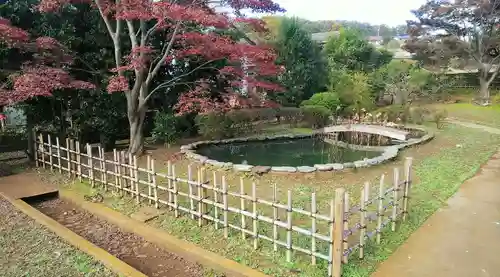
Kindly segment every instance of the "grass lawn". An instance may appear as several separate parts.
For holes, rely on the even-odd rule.
[[[74,277],[81,276],[89,277],[93,276],[98,277],[105,277],[118,276],[97,262],[91,257],[67,244],[54,234],[38,224],[18,210],[2,198],[0,198],[0,262],[1,276],[6,277],[52,277],[56,276],[65,277]]]
[[[484,107],[480,106],[470,103],[457,103],[455,104],[437,104],[432,106],[442,109],[446,109],[449,117],[468,122],[472,122],[481,124],[493,127],[500,127],[500,105],[496,104],[489,106]]]
[[[367,249],[365,259],[361,261],[354,258],[344,268],[344,276],[350,277],[369,276],[379,263],[387,258],[396,248],[455,192],[463,181],[474,175],[480,166],[495,152],[500,141],[500,136],[496,136],[477,130],[446,124],[441,130],[435,130],[436,138],[428,143],[403,151],[397,161],[374,167],[337,173],[329,172],[319,172],[312,174],[296,174],[288,175],[270,174],[262,176],[239,174],[228,171],[224,173],[230,186],[238,187],[240,176],[258,182],[257,195],[270,195],[271,184],[277,184],[280,199],[285,199],[287,189],[293,192],[294,205],[308,209],[310,192],[316,191],[318,197],[317,201],[321,214],[328,214],[329,204],[337,187],[345,187],[351,194],[351,201],[357,201],[362,186],[365,181],[375,183],[381,174],[391,174],[393,166],[401,166],[405,157],[414,157],[414,183],[411,202],[410,220],[399,227],[396,233],[386,232],[382,237],[382,243],[378,245],[370,245]],[[261,249],[254,251],[250,240],[244,241],[239,234],[231,234],[228,240],[224,239],[221,230],[215,230],[212,225],[198,228],[196,222],[187,217],[175,218],[169,212],[148,223],[180,238],[185,239],[207,249],[260,270],[272,276],[295,276],[314,277],[325,276],[326,264],[322,262],[315,266],[310,266],[310,258],[297,255],[293,257],[293,263],[286,263],[284,251],[274,252],[271,245],[263,243]],[[105,197],[104,203],[114,209],[126,214],[134,212],[139,206],[129,197],[119,198],[112,193],[103,193]],[[55,176],[44,174],[45,178],[50,177],[52,181],[60,182],[65,188],[79,191],[85,194],[93,193],[86,184],[62,180]],[[165,165],[166,158],[179,150],[174,147],[170,149],[163,148],[151,151],[152,156],[158,161],[157,166]],[[186,176],[186,167],[191,162],[183,159],[176,162],[177,173],[182,176]],[[294,132],[305,132],[308,130],[294,130]],[[277,133],[284,130],[272,130]]]

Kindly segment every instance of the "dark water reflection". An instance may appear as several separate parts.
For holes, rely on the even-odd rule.
[[[380,155],[380,152],[370,151],[363,151],[344,148],[326,143],[321,138],[305,138],[305,139],[257,141],[232,143],[216,145],[206,145],[197,149],[197,153],[206,156],[211,159],[223,162],[231,162],[237,164],[242,164],[247,163],[253,165],[282,166],[312,166],[316,164],[341,163],[357,161],[366,158],[372,158]]]

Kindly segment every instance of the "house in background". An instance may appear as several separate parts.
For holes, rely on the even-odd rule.
[[[378,46],[383,44],[383,40],[384,40],[382,36],[369,36],[365,39],[367,40],[374,45]]]
[[[321,46],[325,45],[329,38],[334,36],[338,36],[340,33],[337,31],[333,31],[329,32],[313,33],[311,36],[313,41],[317,42],[320,46]]]

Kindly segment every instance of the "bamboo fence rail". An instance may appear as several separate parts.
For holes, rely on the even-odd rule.
[[[107,191],[111,189],[134,198],[138,202],[146,202],[158,208],[166,208],[172,211],[175,217],[186,216],[197,221],[199,227],[212,222],[217,229],[223,229],[224,238],[238,234],[245,239],[251,239],[254,249],[258,249],[265,242],[269,243],[275,251],[285,251],[287,261],[291,262],[298,253],[309,256],[313,265],[322,262],[328,264],[328,276],[340,277],[342,264],[348,262],[348,257],[356,253],[363,258],[367,241],[373,238],[375,243],[380,243],[384,231],[396,231],[396,222],[407,220],[411,187],[411,158],[406,159],[402,179],[399,169],[395,167],[391,185],[387,186],[385,176],[381,177],[378,188],[371,191],[369,182],[363,186],[359,203],[351,206],[349,194],[343,189],[337,189],[334,197],[331,201],[329,214],[319,214],[315,192],[311,193],[309,208],[297,207],[294,201],[292,191],[288,190],[286,201],[278,201],[276,184],[273,188],[273,194],[270,198],[257,195],[257,185],[252,183],[250,191],[245,191],[245,182],[242,178],[239,185],[229,186],[225,176],[214,173],[210,181],[203,167],[194,171],[192,166],[188,167],[187,178],[182,178],[177,175],[175,164],[168,162],[166,173],[155,169],[155,160],[148,156],[146,169],[139,167],[137,157],[115,149],[111,160],[106,158],[103,149],[98,145],[95,150],[88,143],[84,146],[77,141],[67,138],[63,144],[57,137],[54,145],[51,136],[39,134],[35,142],[35,152],[36,165],[61,173],[65,172],[70,176],[88,181],[92,187],[99,187]],[[229,196],[237,201],[228,201]],[[267,214],[264,210],[273,211]],[[270,226],[266,230],[263,225]]]

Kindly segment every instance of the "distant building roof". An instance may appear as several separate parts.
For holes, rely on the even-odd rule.
[[[339,32],[337,31],[332,31],[330,32],[314,33],[310,36],[312,36],[312,40],[317,42],[318,43],[322,44],[327,42],[330,37],[339,35]]]

